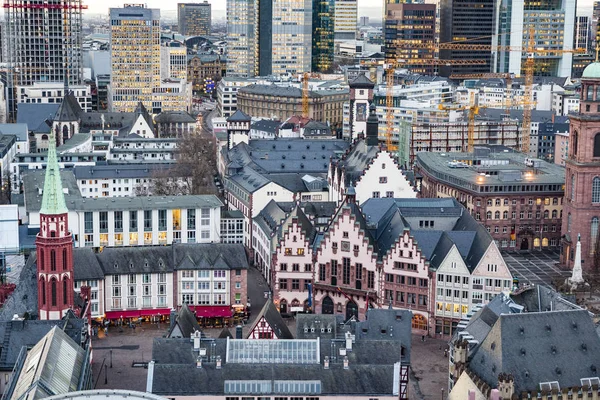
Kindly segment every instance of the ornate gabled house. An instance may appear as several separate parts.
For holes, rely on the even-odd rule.
[[[294,338],[281,315],[274,304],[269,298],[257,316],[254,323],[251,327],[246,339],[292,339]]]
[[[74,307],[73,238],[69,230],[68,211],[65,201],[56,153],[56,142],[53,131],[50,136],[48,151],[48,161],[45,178],[42,203],[40,211],[40,231],[36,238],[37,262],[38,297],[38,315],[41,320],[54,320],[61,319],[67,311]]]
[[[598,360],[600,360],[600,337],[596,334],[594,325],[588,311],[584,310],[500,314],[480,343],[475,343],[472,336],[464,336],[455,343],[453,351],[455,382],[449,395],[449,400],[461,400],[469,398],[484,399],[503,399],[518,400],[546,398],[559,399],[597,399],[600,394],[600,380],[598,370]]]
[[[331,160],[328,171],[329,197],[330,201],[342,202],[349,186],[353,186],[356,193],[356,201],[361,204],[370,198],[388,197],[393,198],[416,198],[416,193],[393,154],[379,146],[377,134],[378,124],[374,106],[372,104],[366,126],[366,139],[355,140],[352,145],[339,160]]]
[[[366,220],[357,204],[350,189],[347,197],[333,217],[327,231],[318,238],[315,247],[315,259],[314,308],[317,313],[330,314],[343,314],[347,320],[354,316],[359,319],[364,319],[368,308],[372,304],[381,305],[380,291],[381,285],[375,240],[369,231]]]
[[[81,117],[84,113],[72,92],[68,92],[63,99],[56,113],[52,122],[52,129],[54,132],[56,138],[57,146],[63,145],[68,140],[75,134],[79,132],[81,123]]]

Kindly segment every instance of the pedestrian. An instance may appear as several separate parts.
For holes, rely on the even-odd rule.
[[[448,354],[448,349],[444,349],[444,357],[447,358]]]
[[[422,342],[425,342],[425,335],[422,335]]]
[[[108,336],[108,327],[106,327],[105,326],[104,331],[105,336]]]

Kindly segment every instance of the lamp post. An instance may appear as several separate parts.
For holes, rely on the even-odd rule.
[[[444,395],[445,391],[443,387],[441,390],[441,400],[444,400]]]
[[[112,348],[110,351],[110,368],[113,368],[112,357]]]
[[[109,366],[105,365],[104,364],[105,374],[105,384],[106,386],[108,382],[107,377],[107,367]]]

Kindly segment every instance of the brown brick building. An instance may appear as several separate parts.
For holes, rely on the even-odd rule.
[[[500,249],[527,249],[556,248],[560,247],[561,224],[564,189],[564,168],[541,160],[528,159],[525,155],[501,146],[475,147],[474,154],[421,152],[417,154],[416,170],[422,177],[419,197],[428,198],[454,197],[464,205],[474,218],[484,224]]]
[[[598,227],[600,215],[600,63],[596,62],[588,66],[583,72],[580,107],[579,113],[570,115],[570,133],[568,155],[566,161],[566,185],[564,207],[565,218],[562,223],[562,241],[561,262],[568,267],[573,267],[576,236],[581,233],[582,257],[582,265],[585,270],[596,266],[596,251],[598,236]]]

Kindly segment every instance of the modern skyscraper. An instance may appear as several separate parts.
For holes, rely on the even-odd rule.
[[[440,0],[440,43],[459,41],[465,41],[469,44],[484,45],[491,46],[494,32],[494,18],[497,1],[493,0]],[[484,64],[471,64],[447,66],[441,65],[439,73],[443,76],[448,76],[452,74],[489,73],[491,69],[491,55],[489,50],[464,50],[440,50],[439,55],[440,60],[460,60],[464,61],[475,60],[484,60]]]
[[[527,48],[529,37],[529,28],[534,27],[534,40],[536,48],[559,50],[572,50],[574,45],[576,0],[501,0],[499,15],[493,40],[493,45]],[[571,77],[573,54],[568,52],[563,54],[535,55],[535,61],[534,74],[538,76],[550,76]],[[494,54],[494,72],[522,74],[527,55],[525,51],[511,51],[501,50]]]
[[[78,85],[82,83],[83,75],[82,40],[82,10],[88,8],[79,0],[4,0],[6,42],[8,46],[7,53],[7,61],[9,65],[15,68],[17,86],[30,85],[34,82],[64,82],[67,76],[69,85]]]
[[[434,59],[435,51],[433,47],[435,43],[436,13],[436,4],[406,3],[396,0],[387,0],[386,5],[386,15],[384,36],[385,40],[385,56],[387,60],[421,60]],[[408,63],[402,67],[405,67],[413,72],[432,76],[436,70],[433,64],[412,64]],[[415,44],[422,45],[430,45],[430,48],[415,48],[410,46]]]
[[[334,54],[334,4],[334,0],[313,0],[313,7],[312,52],[312,71],[317,72],[326,73],[331,72],[333,66]]]
[[[258,74],[258,52],[259,48],[258,43],[258,32],[261,28],[266,29],[266,27],[258,23],[258,0],[227,0],[227,62],[226,73],[228,77],[240,77],[245,78],[252,77]]]
[[[335,10],[334,17],[334,26],[335,40],[352,40],[356,38],[357,24],[357,0],[335,0],[334,8]]]
[[[591,48],[595,53],[597,44],[600,40],[598,29],[599,25],[598,22],[600,18],[600,1],[594,1],[593,6],[592,16],[591,23]]]
[[[211,4],[206,1],[202,3],[178,3],[177,14],[178,12],[178,25],[179,33],[186,36],[202,36],[209,35],[211,30]]]
[[[110,15],[111,29],[110,33],[111,65],[111,110],[116,111],[123,111],[132,112],[136,107],[138,102],[142,102],[147,108],[152,109],[153,88],[158,88],[161,82],[160,67],[160,10],[146,8],[141,5],[125,5],[125,8],[110,8]]]
[[[580,108],[578,113],[569,115],[570,123],[570,132],[565,175],[566,181],[565,194],[563,202],[561,263],[569,267],[573,267],[575,248],[578,236],[581,235],[582,252],[581,256],[584,270],[588,270],[600,267],[598,234],[600,213],[600,168],[597,161],[600,157],[600,136],[598,132],[600,113],[600,63],[596,62],[585,68],[581,80],[581,93]]]
[[[64,197],[56,151],[56,138],[53,131],[50,136],[42,202],[40,213],[40,231],[36,236],[38,297],[38,312],[40,320],[60,320],[68,310],[73,308],[74,302],[73,237],[69,231],[68,216],[68,211]]]
[[[282,74],[289,73],[294,74],[310,71],[312,59],[312,0],[227,0],[227,38],[228,44],[227,75],[231,77],[252,77],[257,75]]]
[[[590,33],[590,16],[576,16],[575,39],[574,49],[581,49],[586,51],[591,50]]]

